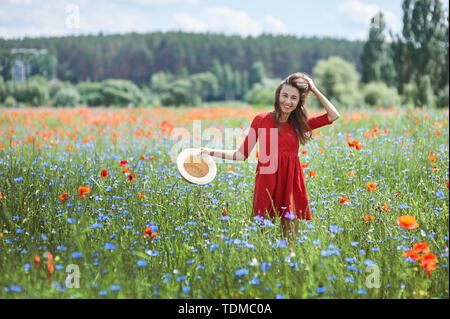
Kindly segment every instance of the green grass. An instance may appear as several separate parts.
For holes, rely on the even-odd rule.
[[[55,113],[41,114],[39,109],[27,110],[13,116],[8,109],[2,109],[0,117],[0,233],[0,298],[414,298],[449,298],[448,248],[449,224],[448,187],[449,147],[448,110],[399,109],[395,111],[359,110],[364,115],[359,122],[348,119],[357,111],[348,110],[336,123],[316,130],[321,135],[299,149],[308,151],[299,159],[310,166],[304,171],[313,220],[299,222],[299,232],[294,240],[286,242],[280,229],[280,220],[262,228],[251,216],[255,163],[219,161],[217,177],[212,183],[202,186],[187,184],[180,177],[174,161],[169,161],[169,151],[175,142],[163,134],[158,140],[158,123],[168,119],[146,114],[152,121],[153,138],[133,136],[139,127],[149,127],[131,120],[131,114],[119,110],[121,121],[93,125],[92,120],[106,113],[104,108],[85,114],[70,109],[70,120]],[[401,256],[419,242],[426,242],[439,261],[429,278],[419,261],[411,262]],[[69,264],[79,267],[79,288],[66,287],[66,268]],[[201,122],[204,126],[221,124],[225,127],[249,125],[248,121],[225,116],[218,122]],[[395,223],[400,215],[413,215],[420,227],[407,231]],[[130,171],[138,175],[134,182],[128,181],[119,164],[121,160],[127,160]],[[48,282],[46,252],[52,252],[55,271]],[[370,287],[373,263],[379,271],[379,288]],[[349,148],[345,134],[360,141],[364,149]],[[78,188],[89,184],[91,191],[83,198],[78,198]],[[144,238],[145,227],[152,227],[158,234],[153,238]],[[375,191],[367,192],[366,185],[369,181],[378,187]],[[370,139],[363,135],[377,127],[379,131]],[[115,144],[110,133],[123,131]],[[66,191],[69,199],[62,203],[57,197]],[[41,258],[39,270],[34,267],[35,255]],[[222,211],[227,205],[229,219],[222,218]],[[339,197],[347,196],[349,204],[340,204]],[[81,140],[88,135],[96,137],[85,144]],[[102,169],[108,169],[108,178],[99,176]],[[430,151],[436,155],[436,162],[429,162]],[[10,146],[11,137],[23,143]],[[33,135],[38,143],[23,141]],[[173,109],[181,118],[185,109]],[[317,177],[309,178],[309,170],[316,171]],[[367,215],[375,216],[371,222],[364,222]],[[379,210],[386,203],[390,212]],[[349,170],[356,174],[352,179],[348,175]],[[138,191],[146,196],[138,198]],[[417,125],[411,115],[420,121]]]

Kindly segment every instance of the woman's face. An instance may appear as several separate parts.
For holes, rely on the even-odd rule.
[[[299,103],[299,100],[300,96],[299,92],[295,87],[288,85],[283,85],[283,86],[280,92],[279,101],[279,105],[282,112],[288,114],[295,110],[295,109]]]

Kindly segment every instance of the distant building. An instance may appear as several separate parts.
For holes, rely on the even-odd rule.
[[[13,48],[10,52],[14,55],[19,54],[18,58],[14,60],[14,63],[11,70],[12,81],[19,82],[26,81],[27,75],[29,75],[31,71],[31,66],[26,56],[46,55],[48,53],[46,49],[24,48]]]
[[[23,82],[26,80],[25,65],[23,61],[19,59],[18,59],[14,61],[14,64],[11,69],[12,81],[19,82]]]

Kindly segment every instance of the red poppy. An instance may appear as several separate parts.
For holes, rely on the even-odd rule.
[[[410,259],[416,261],[420,258],[420,255],[417,253],[411,250],[409,250],[402,255],[402,256]]]
[[[90,190],[89,186],[82,186],[80,187],[79,188],[79,192],[78,197],[80,198],[84,198],[84,195],[91,192],[91,188]]]
[[[104,178],[108,176],[108,171],[106,169],[102,169],[101,173],[101,177]]]
[[[367,192],[373,191],[376,190],[376,185],[372,183],[367,183]]]
[[[39,269],[40,263],[40,257],[36,255],[34,259],[34,267],[37,269]]]
[[[373,221],[375,217],[371,215],[366,215],[365,218],[365,222]]]
[[[397,224],[401,227],[407,229],[414,229],[418,227],[419,227],[419,225],[413,216],[407,215],[402,215],[404,216],[400,216],[396,221]]]
[[[346,196],[342,197],[344,198],[339,198],[341,204],[346,204],[344,203],[349,202]]]
[[[128,181],[133,182],[135,180],[136,176],[136,174],[134,173],[129,174],[128,177],[127,175]]]
[[[429,253],[429,246],[426,242],[422,242],[422,243],[415,244],[413,247],[413,251],[416,253],[422,253],[426,254]]]
[[[227,207],[225,207],[222,212],[222,216],[224,217],[228,216],[227,209]]]
[[[67,200],[68,198],[68,193],[66,192],[58,196],[61,202],[63,202]]]
[[[128,162],[126,160],[122,160],[120,163],[120,166],[128,165]]]
[[[130,171],[130,169],[126,166],[125,166],[122,171],[124,173],[126,173]]]
[[[423,255],[420,258],[421,264],[421,268],[426,270],[427,272],[428,278],[431,274],[431,271],[436,269],[436,263],[438,263],[438,260],[434,254],[430,253]]]
[[[157,233],[158,232],[154,232],[153,233],[152,228],[148,227],[146,227],[143,234],[145,236],[143,237],[148,237],[152,238],[156,237]]]
[[[316,172],[311,170],[309,173],[309,176],[312,177],[316,177],[317,176]]]
[[[436,160],[436,156],[431,152],[430,151],[429,160],[431,162],[435,162]]]

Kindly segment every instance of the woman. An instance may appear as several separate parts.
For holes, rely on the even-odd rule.
[[[240,147],[236,150],[222,150],[201,148],[201,153],[224,159],[240,161],[246,160],[259,138],[259,156],[256,172],[253,202],[253,211],[256,216],[282,217],[282,225],[284,236],[289,238],[294,225],[293,233],[298,234],[298,219],[305,219],[310,220],[311,216],[302,168],[298,157],[299,143],[304,144],[311,138],[311,131],[333,122],[339,118],[340,114],[332,104],[316,87],[310,77],[303,73],[294,73],[284,79],[275,92],[274,111],[260,114],[253,119],[249,133]],[[316,117],[307,118],[305,107],[310,91],[317,97],[325,108],[326,113]]]

